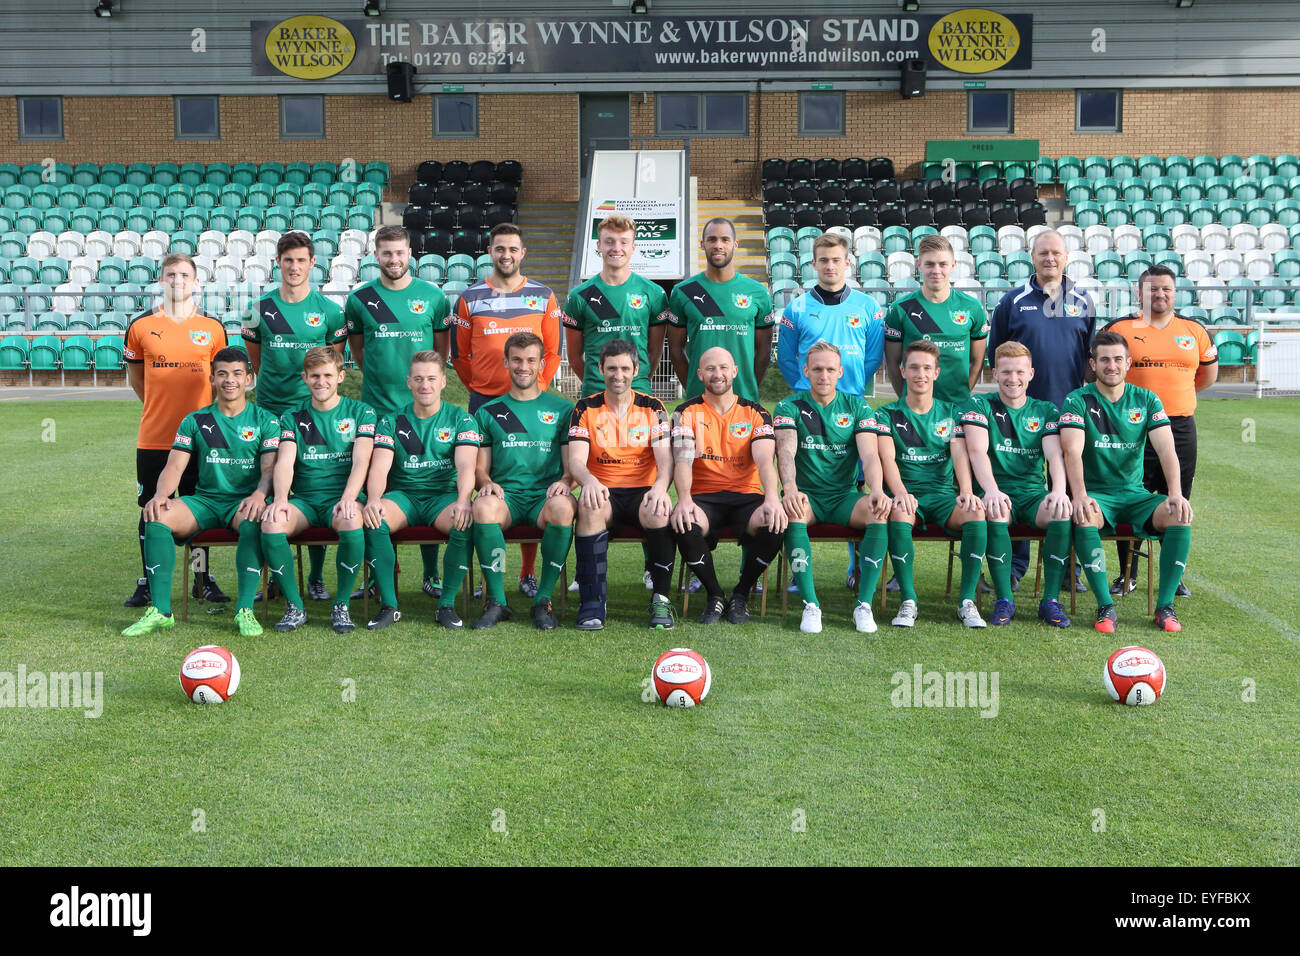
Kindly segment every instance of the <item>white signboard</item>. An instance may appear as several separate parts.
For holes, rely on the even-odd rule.
[[[681,267],[684,260],[682,242],[685,226],[682,220],[682,204],[680,198],[613,198],[593,194],[589,207],[582,272],[584,279],[601,272],[602,263],[596,247],[598,225],[606,217],[615,213],[627,215],[636,222],[636,248],[631,263],[631,271],[648,279],[678,280],[685,277]]]

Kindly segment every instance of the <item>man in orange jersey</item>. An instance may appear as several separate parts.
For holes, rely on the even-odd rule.
[[[500,223],[489,234],[489,251],[494,271],[462,292],[449,323],[455,329],[450,338],[451,363],[469,392],[468,411],[472,417],[485,402],[508,393],[511,384],[505,361],[504,344],[513,333],[529,330],[540,337],[544,346],[543,364],[537,381],[541,390],[546,391],[560,365],[561,325],[563,311],[550,288],[519,273],[526,251],[519,228],[512,223]],[[531,599],[539,592],[534,569],[537,544],[522,544],[519,590]]]
[[[667,523],[673,507],[667,491],[672,469],[669,429],[665,410],[659,399],[631,388],[639,372],[638,347],[625,339],[615,339],[604,344],[599,352],[599,367],[606,389],[580,400],[572,413],[569,434],[570,473],[580,487],[575,546],[580,602],[576,626],[581,630],[598,630],[604,627],[606,608],[606,559],[610,532],[626,524],[638,525],[645,531],[652,578],[651,628],[672,628],[672,606],[668,597],[674,557],[674,540]]]
[[[712,347],[701,355],[697,373],[705,388],[704,393],[679,405],[673,416],[674,479],[679,497],[670,519],[685,561],[701,582],[708,596],[701,624],[719,623],[725,609],[729,622],[739,624],[749,621],[747,599],[752,586],[780,549],[788,520],[780,502],[775,456],[775,438],[771,416],[756,402],[737,397],[732,387],[738,373],[734,357],[724,347]],[[723,527],[730,527],[742,543],[744,556],[739,580],[728,603],[716,577],[710,553]]]
[[[1139,314],[1108,323],[1104,330],[1120,333],[1128,343],[1132,362],[1126,381],[1156,393],[1168,415],[1180,468],[1182,496],[1190,500],[1197,455],[1197,435],[1194,417],[1198,393],[1218,380],[1218,352],[1205,328],[1197,321],[1176,315],[1174,309],[1177,275],[1166,266],[1150,266],[1139,279]],[[1168,494],[1164,472],[1149,440],[1144,457],[1144,486],[1150,491]],[[1136,589],[1136,574],[1125,581],[1129,554],[1127,541],[1117,542],[1120,573],[1109,589],[1113,595]],[[1190,590],[1181,581],[1175,595],[1189,598]]]
[[[135,317],[128,326],[124,350],[129,384],[144,404],[137,440],[137,504],[143,509],[150,499],[168,459],[179,424],[188,414],[212,403],[212,357],[227,345],[226,333],[220,321],[199,311],[193,297],[198,285],[195,263],[186,253],[171,253],[163,261],[160,280],[162,295],[159,305]],[[207,549],[197,549],[193,597],[226,603],[231,599],[222,592],[208,572]],[[133,595],[123,603],[128,607],[148,607],[152,602],[147,576],[142,572]],[[194,494],[198,475],[198,458],[192,455],[178,485],[181,496]],[[142,510],[138,530],[143,572],[145,524]]]

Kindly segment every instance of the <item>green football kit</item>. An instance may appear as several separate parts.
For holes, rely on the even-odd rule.
[[[416,352],[433,348],[433,334],[446,330],[449,307],[447,298],[437,287],[427,281],[415,278],[402,290],[390,290],[378,278],[355,288],[348,297],[345,310],[348,335],[362,335],[363,343],[361,401],[374,409],[379,416],[385,416],[409,403],[410,393],[406,385],[411,358]]]
[[[935,400],[964,404],[971,396],[969,384],[971,346],[974,341],[986,339],[989,333],[990,325],[986,311],[977,298],[952,288],[948,297],[943,303],[930,302],[919,289],[898,299],[887,311],[885,321],[885,337],[887,342],[898,342],[904,346],[918,340],[931,341],[940,348],[940,373],[933,386]]]
[[[627,281],[619,285],[608,285],[597,274],[570,292],[565,302],[564,326],[581,332],[583,336],[584,372],[580,395],[584,397],[603,390],[605,386],[600,370],[599,359],[601,348],[609,341],[622,338],[637,347],[638,373],[632,385],[633,389],[649,394],[651,390],[651,376],[661,356],[648,356],[649,327],[667,322],[667,296],[655,282],[632,273]]]
[[[684,398],[688,400],[702,394],[705,388],[696,373],[703,353],[713,347],[724,347],[732,356],[739,370],[732,386],[737,397],[756,402],[760,401],[758,382],[754,372],[756,329],[769,328],[775,321],[770,293],[761,283],[740,274],[724,283],[713,282],[702,272],[675,285],[669,298],[669,321],[673,326],[686,329],[686,350],[688,369]]]
[[[256,394],[258,406],[278,416],[311,403],[311,393],[302,377],[304,356],[307,350],[320,346],[333,346],[346,341],[347,327],[343,307],[317,290],[313,290],[300,302],[288,303],[281,296],[278,286],[252,304],[242,330],[243,339],[259,345],[261,350]]]

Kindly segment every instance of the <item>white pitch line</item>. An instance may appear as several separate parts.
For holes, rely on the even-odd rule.
[[[1295,631],[1289,623],[1268,611],[1240,598],[1232,592],[1226,590],[1195,574],[1187,572],[1182,576],[1188,583],[1218,599],[1233,606],[1246,615],[1257,619],[1294,644],[1300,645],[1300,634]]]

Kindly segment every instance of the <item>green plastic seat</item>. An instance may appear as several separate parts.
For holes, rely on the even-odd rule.
[[[44,219],[42,211],[31,208],[16,210],[14,221],[14,230],[28,236],[35,232],[42,231]]]
[[[1112,203],[1121,199],[1121,194],[1119,181],[1112,177],[1101,177],[1092,180],[1093,199],[1104,206],[1108,203]]]
[[[1215,332],[1213,338],[1218,354],[1219,364],[1223,366],[1239,366],[1243,364],[1246,351],[1246,344],[1244,336],[1240,332],[1233,330],[1220,330]]]
[[[62,365],[65,370],[88,370],[92,367],[94,350],[93,342],[88,335],[77,335],[66,338],[62,344]]]
[[[973,257],[984,252],[992,252],[997,250],[998,244],[996,231],[989,225],[979,225],[971,228],[968,234],[969,250]]]
[[[421,257],[418,262],[418,274],[421,278],[439,285],[445,281],[447,268],[446,258],[434,252]]]
[[[328,205],[341,207],[345,210],[354,203],[356,194],[356,185],[352,183],[338,182],[330,185],[327,200]]]
[[[236,217],[233,211],[223,205],[212,210],[206,218],[205,223],[197,229],[193,229],[188,218],[184,222],[186,229],[192,231],[200,232],[211,229],[224,233],[230,233],[236,229]]]
[[[316,182],[310,182],[302,187],[300,201],[302,205],[319,209],[325,206],[328,196],[328,187]]]
[[[29,360],[32,371],[51,371],[58,370],[62,352],[62,342],[58,336],[51,335],[37,336],[32,342]]]
[[[103,330],[107,329],[124,331],[131,320],[127,311],[117,310],[113,310],[99,314],[98,330]]]
[[[792,252],[795,247],[795,235],[793,230],[787,227],[774,227],[766,232],[766,243],[769,253],[778,252]]]
[[[247,204],[247,187],[237,182],[233,182],[222,188],[218,205],[234,212]]]
[[[59,188],[56,205],[61,208],[70,211],[85,205],[86,187],[71,183]]]
[[[1256,329],[1249,332],[1245,337],[1245,344],[1247,352],[1246,357],[1250,364],[1258,364],[1258,348],[1259,330]]]
[[[300,188],[310,181],[311,166],[304,162],[291,162],[284,167],[283,182]]]
[[[193,199],[193,206],[203,209],[212,209],[218,206],[222,187],[212,183],[205,182],[194,188]]]
[[[16,183],[5,188],[3,207],[10,210],[19,210],[29,207],[31,203],[31,188],[21,183]]]
[[[35,258],[23,255],[13,259],[10,266],[10,281],[21,286],[36,284],[40,279],[40,264]]]
[[[153,220],[153,230],[170,234],[181,229],[182,217],[174,210],[165,207],[156,211]]]
[[[123,164],[114,162],[101,164],[98,182],[111,188],[125,183],[126,168]]]
[[[1148,196],[1148,188],[1147,181],[1138,176],[1129,176],[1119,180],[1120,196],[1130,204],[1146,200]]]
[[[1274,220],[1290,229],[1300,224],[1300,200],[1288,199],[1274,203]]]
[[[1232,307],[1244,312],[1259,299],[1259,293],[1256,282],[1247,276],[1243,275],[1235,277],[1228,281],[1228,302]]]
[[[1001,255],[994,251],[984,251],[974,255],[975,265],[975,276],[983,286],[992,281],[1006,277],[1006,265]]]
[[[247,162],[241,162],[231,167],[230,181],[231,185],[240,185],[246,188],[257,181],[258,171],[258,165]]]
[[[1188,221],[1189,215],[1187,204],[1177,200],[1171,200],[1159,204],[1160,218],[1163,225],[1171,229]]]
[[[125,179],[125,183],[138,187],[142,187],[150,183],[152,179],[153,168],[150,164],[137,162],[131,164],[127,168]]]
[[[1258,198],[1245,203],[1245,220],[1257,228],[1273,221],[1274,211],[1272,202],[1263,198]]]
[[[1276,203],[1289,197],[1288,179],[1279,176],[1268,176],[1261,183],[1261,197],[1271,202]]]
[[[98,210],[104,209],[112,204],[113,190],[109,185],[97,183],[86,188],[85,205]]]
[[[1140,156],[1137,161],[1138,173],[1146,180],[1151,181],[1166,176],[1165,165],[1161,157],[1153,155]]]
[[[299,188],[288,183],[279,185],[275,190],[272,205],[285,211],[291,216],[299,204]]]
[[[798,269],[798,261],[792,253],[773,253],[769,258],[769,273],[773,281],[791,280],[796,276]]]
[[[1161,222],[1160,208],[1155,202],[1148,200],[1143,200],[1132,203],[1129,210],[1132,223],[1138,227],[1144,229]]]
[[[152,230],[154,219],[153,210],[143,207],[137,207],[128,211],[126,219],[126,228],[131,231],[142,233]]]
[[[1093,258],[1093,268],[1094,274],[1098,280],[1105,282],[1113,280],[1122,276],[1124,272],[1123,260],[1118,254],[1112,251],[1106,251],[1096,254]]]
[[[456,254],[447,259],[447,282],[465,282],[469,283],[475,281],[475,263],[473,258],[464,254]],[[790,278],[793,274],[793,269],[790,276],[782,276],[782,278]]]
[[[1172,200],[1178,198],[1177,182],[1169,177],[1161,176],[1148,181],[1148,195],[1151,200],[1158,203]]]
[[[28,163],[23,166],[20,176],[20,182],[30,188],[33,188],[45,182],[44,175],[44,165],[40,163]]]
[[[1240,176],[1232,180],[1232,196],[1243,203],[1260,198],[1262,191],[1262,181],[1250,177]]]
[[[1184,273],[1184,266],[1182,256],[1171,248],[1152,253],[1152,264],[1163,266],[1174,272],[1176,277],[1182,277]]]
[[[1300,253],[1291,248],[1274,253],[1274,271],[1278,278],[1289,281],[1300,278]]]
[[[879,251],[865,251],[858,257],[857,270],[858,281],[863,284],[884,282],[886,272],[886,262],[884,256]]]
[[[1076,224],[1081,230],[1085,230],[1091,226],[1096,225],[1102,222],[1102,212],[1099,204],[1091,202],[1081,203],[1076,206],[1074,211]]]
[[[1240,156],[1229,154],[1221,157],[1219,161],[1219,174],[1231,180],[1243,176],[1246,168],[1246,163]],[[1271,172],[1271,159],[1268,164]]]
[[[258,183],[271,186],[273,188],[283,182],[284,176],[284,164],[274,161],[266,161],[259,166],[257,177]]]
[[[1300,158],[1289,154],[1280,154],[1274,158],[1273,172],[1275,176],[1286,178],[1300,176]]]
[[[208,164],[205,170],[204,179],[205,183],[219,188],[224,186],[231,182],[231,167],[225,163],[220,162]]]
[[[339,239],[339,231],[325,228],[319,228],[311,234],[318,261],[327,263],[336,255]]]
[[[17,184],[21,181],[21,169],[18,165],[11,163],[0,163],[0,189],[6,189],[10,186]]]
[[[26,370],[31,348],[29,338],[19,335],[9,335],[0,340],[0,370],[13,371]]]
[[[1034,273],[1034,265],[1028,252],[1018,251],[1005,256],[1005,276],[1013,285],[1023,283]]]
[[[261,209],[265,209],[271,206],[274,200],[275,186],[259,180],[248,188],[247,205]]]
[[[354,204],[372,209],[378,208],[382,203],[383,187],[375,182],[367,181],[356,184]]]
[[[1065,190],[1066,203],[1071,206],[1077,206],[1091,200],[1093,192],[1091,181],[1084,179],[1072,180]]]
[[[1119,226],[1128,224],[1132,221],[1128,204],[1119,201],[1102,204],[1101,212],[1105,223],[1112,230]]]
[[[55,311],[47,311],[34,317],[33,328],[37,331],[67,331],[68,318],[65,314]]]
[[[387,162],[376,160],[366,164],[363,177],[366,182],[373,183],[381,188],[385,188],[390,180],[390,170]]]
[[[263,228],[282,233],[290,230],[292,221],[289,213],[279,207],[271,206],[266,211],[263,220]]]
[[[882,234],[882,252],[887,256],[893,252],[911,251],[911,236],[907,228],[900,226],[886,227]],[[800,241],[800,253],[803,254],[803,243]]]
[[[319,226],[318,211],[315,207],[302,206],[295,212],[291,221],[293,229],[305,231],[309,233],[315,230]]]
[[[60,191],[57,186],[47,183],[41,183],[31,188],[31,194],[30,207],[43,211],[57,206]]]
[[[88,311],[79,311],[68,316],[67,323],[67,329],[70,331],[91,331],[96,329],[98,322],[95,313]],[[83,306],[85,301],[83,297]]]
[[[109,334],[100,336],[95,341],[94,361],[97,370],[121,370],[123,362],[124,337]]]
[[[244,206],[237,211],[236,218],[236,228],[255,233],[259,232],[263,227],[263,209],[253,206]]]
[[[324,206],[320,211],[319,228],[337,231],[341,231],[346,228],[348,213],[345,207],[331,206]]]
[[[1189,203],[1189,223],[1199,229],[1217,221],[1217,205],[1209,200],[1200,200]]]
[[[179,179],[179,167],[174,162],[162,162],[155,164],[152,173],[152,182],[167,188],[177,183]]]
[[[183,230],[173,234],[170,238],[170,252],[181,252],[192,256],[197,254],[198,236],[193,230]]]
[[[72,219],[72,211],[59,208],[53,208],[45,211],[41,221],[41,230],[47,231],[57,235],[69,229]]]
[[[191,190],[202,184],[205,180],[206,169],[202,163],[186,163],[180,167],[177,176],[177,182],[189,187]]]
[[[375,227],[374,212],[368,209],[356,209],[349,214],[347,224],[347,228],[352,229],[358,229],[368,232]]]
[[[182,229],[198,233],[207,229],[210,215],[214,210],[210,210],[197,206],[192,206],[183,211],[181,218]]]
[[[1111,176],[1108,158],[1101,156],[1089,156],[1083,160],[1083,175],[1090,180],[1102,179]]]
[[[1229,199],[1216,204],[1216,219],[1229,229],[1245,220],[1245,205],[1237,200]]]
[[[1191,166],[1190,175],[1194,175],[1202,179],[1209,179],[1220,175],[1219,162],[1215,156],[1202,154],[1195,157],[1191,160]]]
[[[144,256],[138,256],[131,259],[127,267],[127,281],[134,283],[146,284],[152,282],[157,281],[159,265],[158,261],[152,258]]]
[[[59,256],[49,256],[40,261],[40,282],[51,285],[58,285],[68,281],[69,263],[66,258]]]
[[[328,186],[337,181],[339,176],[339,169],[337,164],[329,161],[318,161],[312,166],[310,177],[311,182]]]

